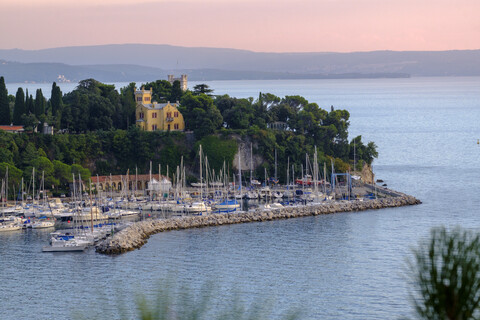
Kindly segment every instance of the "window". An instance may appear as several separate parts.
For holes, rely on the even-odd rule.
[[[144,119],[144,113],[142,112],[139,113],[139,118],[142,119]]]
[[[174,117],[177,118],[178,116],[178,112],[174,112]]]
[[[167,112],[167,118],[171,118],[171,112]]]
[[[157,125],[152,125],[152,131],[153,131],[157,130]]]
[[[137,102],[142,102],[142,97],[137,97]]]
[[[179,129],[179,124],[174,124],[174,129],[177,130]]]
[[[152,118],[157,118],[157,113],[155,112],[153,113],[152,114]]]
[[[150,97],[145,97],[144,100],[146,101],[150,101]]]

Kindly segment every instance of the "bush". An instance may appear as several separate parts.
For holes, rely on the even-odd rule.
[[[432,229],[430,240],[422,244],[415,252],[415,257],[412,270],[416,288],[418,293],[414,299],[416,311],[422,319],[478,319],[480,315],[480,238],[478,234],[457,228],[450,232],[443,228]]]

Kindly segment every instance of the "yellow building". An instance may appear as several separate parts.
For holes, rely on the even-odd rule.
[[[183,115],[179,112],[177,108],[179,104],[178,101],[175,103],[158,103],[152,100],[152,89],[146,91],[143,87],[139,90],[135,89],[136,113],[136,123],[139,128],[146,131],[182,131],[185,129],[185,125]]]

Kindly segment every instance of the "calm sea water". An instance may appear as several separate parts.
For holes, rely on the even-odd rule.
[[[231,302],[235,294],[244,305],[266,302],[274,319],[290,310],[301,310],[304,319],[397,319],[411,316],[409,272],[406,261],[419,241],[427,237],[432,227],[443,225],[448,227],[459,226],[480,230],[480,144],[480,77],[467,78],[430,78],[354,80],[242,81],[206,82],[218,94],[226,93],[239,97],[257,97],[259,91],[280,95],[301,95],[325,108],[345,108],[351,112],[350,138],[361,133],[364,141],[373,141],[378,145],[379,157],[374,163],[374,172],[392,188],[416,196],[424,202],[419,206],[323,216],[280,221],[170,232],[152,236],[142,249],[115,257],[98,255],[92,249],[82,254],[63,254],[41,253],[41,247],[47,242],[48,232],[33,230],[0,234],[0,319],[121,318],[135,318],[135,297],[141,293],[151,296],[170,279],[178,286],[186,285],[195,296],[205,295],[205,284],[212,283],[210,307],[215,312]]]

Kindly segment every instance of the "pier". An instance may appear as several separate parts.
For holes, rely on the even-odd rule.
[[[221,214],[211,214],[199,216],[192,216],[174,217],[166,219],[148,220],[135,223],[121,231],[101,242],[96,247],[96,252],[104,254],[120,254],[140,248],[145,244],[150,236],[157,233],[167,231],[216,226],[241,223],[258,222],[312,216],[342,212],[352,212],[395,207],[420,204],[421,201],[411,196],[398,193],[397,196],[374,199],[369,200],[337,201],[313,203],[301,206],[287,206],[282,208],[272,209],[257,209],[250,211],[245,211]]]

